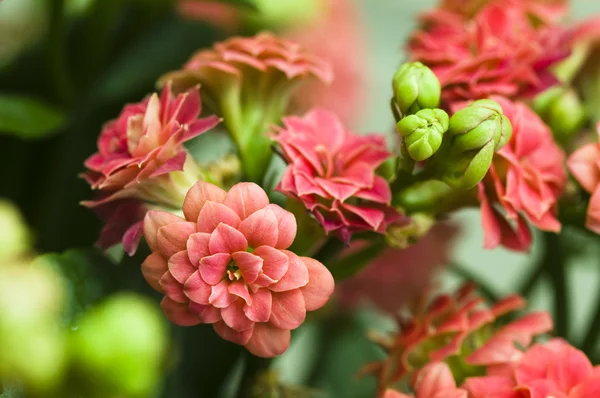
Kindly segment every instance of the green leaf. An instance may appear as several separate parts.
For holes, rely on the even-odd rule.
[[[30,97],[18,96],[0,95],[0,133],[10,134],[21,138],[30,140],[46,138],[60,131],[66,122],[66,115],[58,109],[42,101]]]

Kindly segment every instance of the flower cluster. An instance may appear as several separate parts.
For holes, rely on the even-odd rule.
[[[316,109],[301,117],[286,117],[283,121],[284,127],[277,129],[275,139],[279,144],[286,160],[289,164],[277,188],[281,192],[301,201],[304,205],[319,221],[327,233],[335,233],[347,244],[354,232],[372,231],[384,233],[388,225],[399,220],[399,216],[390,205],[391,193],[388,182],[374,172],[390,155],[386,148],[383,137],[374,135],[359,136],[346,129],[336,115],[324,110]]]
[[[320,262],[307,257],[300,257],[287,250],[294,240],[296,233],[296,221],[293,215],[276,205],[272,205],[263,189],[252,183],[238,183],[227,192],[209,183],[199,182],[189,190],[183,205],[184,219],[164,211],[151,211],[146,215],[144,234],[152,252],[142,265],[144,276],[151,286],[165,295],[161,305],[167,317],[176,324],[186,326],[202,323],[211,324],[222,338],[243,345],[256,356],[269,357],[282,354],[288,347],[290,340],[290,330],[297,328],[305,320],[306,312],[322,307],[333,292],[334,282],[330,273]]]

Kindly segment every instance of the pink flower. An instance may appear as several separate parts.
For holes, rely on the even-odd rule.
[[[502,97],[496,96],[491,98],[498,102],[511,122],[513,131],[512,138],[506,146],[496,153],[491,167],[485,179],[479,186],[479,198],[481,202],[482,225],[485,237],[484,247],[493,248],[500,244],[510,249],[524,251],[528,249],[531,243],[531,238],[526,219],[539,229],[558,233],[562,227],[556,216],[558,208],[557,202],[565,187],[566,177],[564,166],[565,155],[561,148],[554,142],[551,131],[532,110],[523,103],[510,101]],[[516,232],[511,225],[516,223]]]
[[[329,63],[333,69],[334,79],[330,85],[324,85],[319,82],[308,82],[300,88],[293,98],[293,106],[303,112],[315,107],[324,108],[330,110],[336,114],[346,123],[356,122],[361,117],[361,108],[364,104],[366,83],[365,74],[367,54],[365,39],[366,33],[361,20],[358,8],[352,0],[322,0],[324,10],[321,15],[312,23],[290,28],[283,32],[283,35],[303,45],[313,53]]]
[[[343,305],[352,307],[362,300],[368,300],[384,311],[395,314],[408,303],[415,302],[430,285],[434,276],[441,266],[447,264],[452,246],[458,234],[458,228],[454,225],[439,223],[425,236],[415,244],[404,249],[388,248],[360,273],[338,286],[341,300]],[[352,251],[346,255],[352,255]],[[351,250],[355,248],[354,243]]]
[[[81,202],[87,207],[98,208],[98,212],[107,222],[99,243],[104,247],[115,243],[121,238],[116,236],[122,233],[138,239],[126,239],[125,243],[130,253],[135,251],[141,232],[140,222],[143,217],[143,201],[174,208],[180,207],[185,194],[171,177],[173,172],[183,171],[187,156],[183,143],[209,130],[219,123],[219,119],[215,116],[199,119],[201,110],[200,95],[197,87],[185,93],[174,97],[168,84],[163,90],[160,97],[156,93],[139,103],[126,105],[118,118],[105,124],[98,141],[99,151],[86,160],[85,165],[88,170],[83,176],[93,189],[99,191],[98,200]],[[189,159],[187,168],[193,168],[193,160]],[[125,217],[131,219],[129,226],[124,224]],[[185,192],[189,188],[190,184],[185,187]],[[200,176],[194,175],[194,181]]]
[[[447,109],[457,102],[486,98],[495,94],[512,98],[541,91],[557,81],[548,68],[568,54],[567,44],[568,36],[562,29],[555,27],[534,27],[525,9],[517,2],[510,2],[492,2],[481,9],[472,21],[466,21],[462,15],[441,9],[426,14],[423,18],[424,28],[414,34],[408,48],[412,60],[422,62],[431,68],[439,79],[442,86],[442,102]]]
[[[352,233],[366,231],[385,232],[388,225],[400,217],[390,205],[391,197],[390,187],[386,180],[375,173],[377,167],[383,163],[390,155],[385,146],[384,137],[375,135],[364,136],[356,135],[346,129],[336,115],[326,110],[317,109],[311,111],[302,117],[290,116],[283,119],[284,128],[279,128],[275,139],[280,145],[284,157],[289,164],[277,188],[281,192],[302,202],[307,209],[317,218],[327,233],[336,233],[344,242],[348,243]]]
[[[469,391],[471,398],[484,398],[488,397],[501,398],[543,398],[547,397],[562,398],[588,398],[600,396],[600,369],[593,366],[585,354],[561,339],[554,339],[546,343],[535,345],[527,350],[520,361],[513,367],[508,369],[503,373],[467,379],[462,387]]]
[[[177,0],[177,10],[181,16],[192,19],[196,19],[223,29],[230,32],[235,31],[240,25],[242,21],[242,16],[239,11],[235,6],[220,1],[206,0]]]
[[[415,398],[467,398],[467,391],[457,388],[453,375],[449,368],[445,363],[438,362],[434,362],[425,366],[419,373],[413,386],[413,388],[416,392]],[[412,396],[389,389],[383,394],[382,398],[412,398]]]
[[[264,357],[280,356],[287,348],[290,341],[290,331],[304,323],[306,311],[316,310],[327,302],[334,289],[334,281],[329,271],[317,260],[299,256],[287,250],[296,236],[296,221],[294,215],[271,203],[263,189],[252,183],[239,183],[226,192],[214,185],[200,181],[190,189],[183,205],[184,219],[167,212],[149,211],[144,222],[144,234],[152,252],[142,265],[142,271],[149,284],[164,295],[161,305],[167,317],[176,324],[186,326],[202,323],[213,324],[214,329],[222,338],[244,346],[253,354]]]
[[[511,1],[514,5],[523,7],[527,14],[535,19],[536,22],[540,22],[546,24],[552,24],[561,21],[566,15],[568,11],[568,2],[565,0],[503,0],[499,1],[495,0],[443,0],[439,8],[456,13],[468,18],[475,16],[483,7],[495,1],[505,5]]]
[[[591,194],[587,211],[586,222],[586,227],[593,232],[600,234],[600,143],[591,143],[583,146],[574,152],[568,159],[567,165],[570,171],[576,179],[587,192]],[[600,122],[597,126],[598,134],[600,138]]]
[[[428,307],[418,310],[409,318],[399,318],[399,333],[388,337],[377,337],[377,342],[390,354],[385,360],[367,365],[363,373],[374,373],[377,377],[380,390],[393,384],[419,370],[422,365],[430,362],[450,360],[462,362],[470,366],[477,365],[500,366],[513,363],[515,342],[528,346],[534,336],[547,332],[552,329],[552,320],[546,312],[532,313],[517,320],[500,329],[494,330],[494,322],[502,316],[525,307],[525,301],[520,297],[515,295],[507,297],[489,308],[484,305],[484,300],[475,293],[473,285],[466,285],[452,296],[447,294],[438,296]],[[496,333],[503,338],[492,339]],[[470,356],[464,357],[464,352],[470,352]]]

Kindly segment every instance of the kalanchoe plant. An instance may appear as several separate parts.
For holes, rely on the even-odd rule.
[[[409,155],[416,161],[422,161],[427,159],[434,155],[440,147],[442,143],[443,134],[448,130],[449,124],[449,118],[446,112],[440,109],[423,109],[412,115],[407,116],[397,123],[397,129],[403,139],[403,143]]]

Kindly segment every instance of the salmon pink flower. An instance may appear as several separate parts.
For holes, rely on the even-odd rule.
[[[528,349],[523,355],[520,361],[503,372],[481,377],[468,378],[462,387],[469,391],[470,397],[477,398],[493,397],[502,398],[552,397],[559,398],[589,398],[599,396],[600,392],[600,369],[593,366],[584,353],[560,339],[554,339],[546,343],[535,345]]]
[[[525,9],[516,2],[492,2],[481,9],[471,21],[466,21],[462,15],[442,9],[426,14],[423,18],[424,28],[416,32],[410,41],[408,50],[413,61],[419,61],[431,68],[439,79],[442,86],[442,103],[449,110],[458,102],[486,98],[495,94],[513,98],[542,91],[557,81],[548,68],[568,55],[568,34],[559,27],[534,27]]]
[[[575,151],[569,158],[567,164],[570,171],[586,192],[591,194],[587,211],[586,222],[586,227],[593,232],[600,234],[600,143],[591,143],[583,146]],[[600,122],[597,126],[597,131],[600,138]]]
[[[490,307],[484,306],[484,300],[475,293],[473,285],[466,285],[453,295],[446,294],[436,297],[430,305],[423,309],[417,309],[412,317],[399,319],[399,333],[389,336],[373,336],[376,340],[388,353],[388,359],[367,365],[363,372],[377,375],[380,391],[419,370],[423,365],[435,361],[451,360],[455,366],[461,366],[466,375],[477,366],[492,365],[497,366],[506,365],[515,359],[511,349],[518,343],[526,346],[530,344],[534,336],[547,332],[552,329],[552,320],[546,312],[532,313],[511,323],[500,329],[495,328],[495,321],[502,316],[525,307],[525,301],[520,297],[515,295],[507,297]],[[504,337],[495,341],[489,340],[497,333]],[[488,346],[488,342],[496,344],[492,347]]]
[[[252,183],[238,183],[227,192],[214,185],[201,181],[194,185],[187,194],[183,206],[184,219],[164,211],[149,211],[144,222],[144,234],[152,252],[142,265],[142,271],[149,284],[164,295],[161,305],[166,315],[173,323],[183,326],[201,324],[213,324],[214,329],[222,338],[244,346],[253,354],[264,357],[280,356],[287,348],[290,341],[290,331],[304,323],[306,312],[320,308],[327,302],[334,289],[333,277],[324,265],[313,259],[299,256],[287,250],[294,240],[296,233],[296,221],[294,215],[271,203],[263,189]]]
[[[434,362],[427,365],[420,371],[415,380],[413,388],[416,391],[415,398],[467,398],[467,391],[457,388],[453,375],[449,367],[444,363],[438,362]],[[411,398],[412,396],[389,389],[383,394],[382,398]]]
[[[534,19],[535,23],[553,24],[561,21],[566,15],[568,11],[568,2],[564,0],[475,0],[442,0],[439,8],[462,15],[466,18],[471,18],[476,15],[482,8],[491,3],[496,2],[505,5],[510,2],[512,6],[521,6],[527,14]]]
[[[300,45],[292,41],[280,38],[269,33],[261,33],[253,37],[234,37],[217,44],[211,49],[202,50],[194,54],[181,70],[169,73],[162,78],[163,81],[173,79],[174,88],[179,91],[201,83],[203,90],[203,100],[217,114],[224,117],[224,124],[238,147],[244,172],[248,178],[254,181],[261,181],[271,156],[270,141],[265,134],[272,124],[277,124],[287,109],[292,92],[301,81],[315,77],[328,84],[332,79],[332,73],[329,65]]]
[[[135,251],[141,232],[141,226],[146,202],[165,207],[180,208],[186,192],[193,183],[202,177],[197,166],[184,148],[183,143],[209,130],[220,122],[216,115],[200,119],[201,105],[199,91],[196,87],[185,93],[174,96],[168,84],[159,97],[156,93],[141,102],[125,106],[118,118],[105,124],[98,141],[98,152],[87,159],[85,165],[88,170],[83,176],[93,189],[99,192],[98,200],[81,202],[87,207],[94,208],[107,222],[99,243],[104,247],[114,244],[125,234],[125,243],[130,253]]]
[[[353,232],[373,231],[383,234],[390,223],[397,221],[399,217],[395,210],[390,206],[391,192],[387,181],[375,173],[376,168],[384,162],[390,155],[386,148],[384,137],[375,135],[361,136],[348,131],[334,113],[316,108],[302,117],[290,116],[283,119],[284,126],[277,130],[275,139],[279,144],[288,166],[276,190],[302,202],[307,209],[317,218],[327,233],[335,233],[347,244]]]
[[[566,184],[566,174],[564,166],[565,156],[561,148],[554,142],[551,131],[527,105],[519,102],[512,102],[502,97],[496,96],[491,97],[502,106],[504,114],[509,118],[513,128],[512,137],[508,144],[496,153],[490,169],[484,180],[479,186],[479,198],[481,202],[482,225],[485,237],[484,247],[493,248],[500,244],[510,249],[524,251],[528,249],[531,243],[531,236],[526,221],[530,222],[537,228],[544,231],[559,232],[562,226],[556,217],[558,197],[562,194]],[[511,225],[516,223],[516,232]]]

